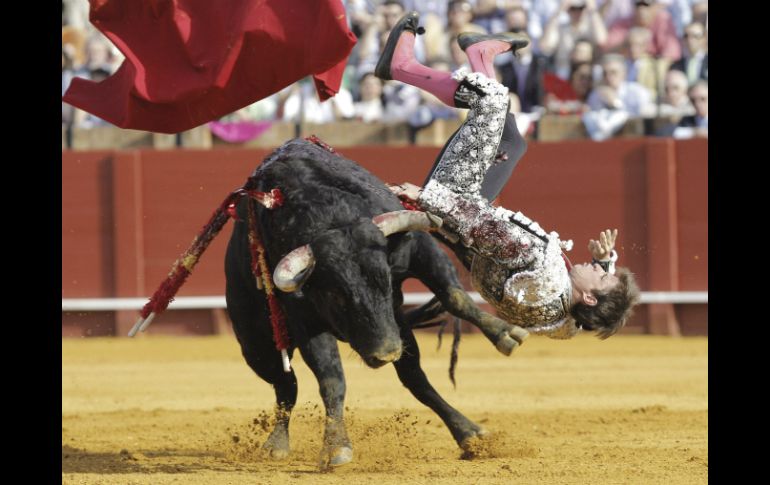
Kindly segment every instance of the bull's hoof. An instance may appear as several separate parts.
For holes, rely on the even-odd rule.
[[[289,457],[290,449],[280,449],[274,448],[269,450],[269,454],[270,458],[277,461],[284,460]]]
[[[519,343],[509,336],[506,335],[500,338],[499,338],[495,346],[497,350],[506,356],[510,356],[513,351],[519,346]]]
[[[479,430],[474,434],[462,440],[460,446],[463,451],[461,458],[467,460],[472,459],[484,454],[484,451],[486,447],[484,443],[484,438],[490,434],[484,428],[479,428]]]
[[[521,345],[526,338],[528,338],[529,334],[526,330],[518,326],[512,325],[510,330],[500,336],[495,344],[497,350],[508,357],[515,349]]]
[[[323,470],[344,465],[351,462],[353,458],[353,451],[351,447],[347,446],[340,446],[336,447],[324,448],[321,453],[319,464],[319,467]]]
[[[266,451],[271,459],[276,460],[285,460],[289,455],[290,451],[288,433],[276,427],[261,448]]]

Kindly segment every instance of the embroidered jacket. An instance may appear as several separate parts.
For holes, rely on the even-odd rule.
[[[466,121],[447,146],[430,180],[417,200],[422,208],[443,218],[445,227],[459,236],[463,244],[477,252],[471,268],[474,286],[486,300],[496,308],[503,318],[534,333],[543,333],[555,338],[570,338],[579,331],[568,312],[572,284],[562,255],[562,244],[555,232],[547,234],[537,224],[520,214],[492,206],[480,196],[480,188],[487,171],[495,160],[509,104],[508,89],[483,75],[460,70],[452,75],[460,83],[455,98],[465,102],[470,108]]]
[[[501,207],[493,207],[483,198],[456,193],[436,180],[430,180],[417,200],[422,208],[443,218],[445,228],[458,235],[462,243],[476,252],[471,268],[472,281],[475,288],[500,314],[506,321],[523,327],[536,334],[545,334],[553,338],[571,338],[579,331],[568,312],[571,290],[571,283],[561,248],[567,249],[571,242],[563,243],[556,232],[546,234],[539,225],[518,212],[514,213]]]

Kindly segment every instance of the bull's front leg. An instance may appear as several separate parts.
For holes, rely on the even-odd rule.
[[[428,234],[414,232],[414,236],[418,243],[414,245],[415,254],[411,257],[409,271],[424,283],[439,299],[446,310],[453,315],[470,322],[482,331],[485,336],[494,344],[496,349],[505,355],[509,355],[530,335],[526,330],[483,311],[475,304],[470,296],[462,287],[455,268],[447,256]]]
[[[330,333],[322,333],[312,338],[305,344],[300,346],[300,351],[304,360],[314,374],[319,384],[319,391],[324,404],[326,413],[324,437],[319,464],[321,468],[344,465],[352,460],[353,454],[352,446],[345,427],[343,416],[346,385],[336,340]]]
[[[487,434],[486,430],[470,420],[446,402],[431,385],[420,366],[420,353],[412,329],[401,327],[401,335],[403,346],[402,357],[393,363],[395,367],[400,380],[419,401],[434,411],[443,421],[459,446],[468,453],[472,453],[473,438],[480,437]]]

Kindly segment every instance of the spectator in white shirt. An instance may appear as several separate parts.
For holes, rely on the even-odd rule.
[[[624,56],[614,54],[606,54],[602,60],[603,76],[603,82],[589,96],[587,102],[590,111],[584,114],[583,120],[589,135],[594,141],[601,141],[609,138],[619,131],[631,117],[647,117],[655,115],[655,106],[651,101],[650,92],[639,84],[626,81],[626,65]]]
[[[348,90],[341,88],[335,96],[322,103],[319,100],[312,82],[301,81],[290,87],[290,93],[283,106],[283,121],[295,122],[300,121],[311,123],[324,123],[352,118],[355,112],[352,96]]]

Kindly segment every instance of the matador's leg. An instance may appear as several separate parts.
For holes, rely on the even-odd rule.
[[[525,46],[529,42],[524,38],[505,36],[489,36],[465,35],[458,39],[466,52],[475,72],[470,74],[460,71],[452,75],[420,64],[414,57],[415,36],[420,30],[418,26],[419,16],[418,12],[410,12],[399,20],[392,30],[374,73],[383,80],[394,79],[418,87],[431,93],[450,106],[471,108],[468,119],[461,129],[450,140],[433,174],[434,178],[460,193],[480,193],[484,176],[496,158],[508,112],[508,89],[489,77],[494,77],[493,58],[499,53]],[[515,165],[516,157],[512,163],[497,169],[498,183],[487,184],[487,195],[493,198],[498,194]],[[516,126],[511,115],[508,132]],[[460,166],[453,162],[467,158]],[[526,147],[519,148],[521,154]]]
[[[481,187],[481,194],[484,199],[491,202],[497,197],[507,182],[516,166],[518,161],[526,151],[527,143],[518,131],[514,115],[509,112],[506,116],[503,132],[494,163],[488,170]],[[508,51],[515,51],[526,46],[529,42],[524,36],[509,34],[485,35],[466,33],[458,37],[458,42],[467,55],[473,72],[479,72],[494,80],[496,76],[493,60],[498,54]],[[423,185],[427,183],[433,175],[450,142],[456,137],[460,130],[459,128],[449,139],[442,149]]]
[[[481,187],[488,169],[492,166],[497,155],[508,111],[508,89],[496,81],[488,78],[484,74],[459,72],[454,75],[455,79],[461,82],[455,97],[465,101],[470,107],[467,119],[457,134],[448,144],[431,178],[451,189],[455,192],[465,194],[472,197],[476,194],[481,194]]]
[[[527,148],[527,143],[518,130],[514,115],[509,112],[506,117],[502,135],[498,150],[498,156],[492,165],[487,171],[481,187],[481,196],[491,203],[494,199],[498,197]],[[444,146],[436,159],[432,168],[422,185],[427,184],[435,171],[448,146],[461,130],[461,125],[453,134]]]

